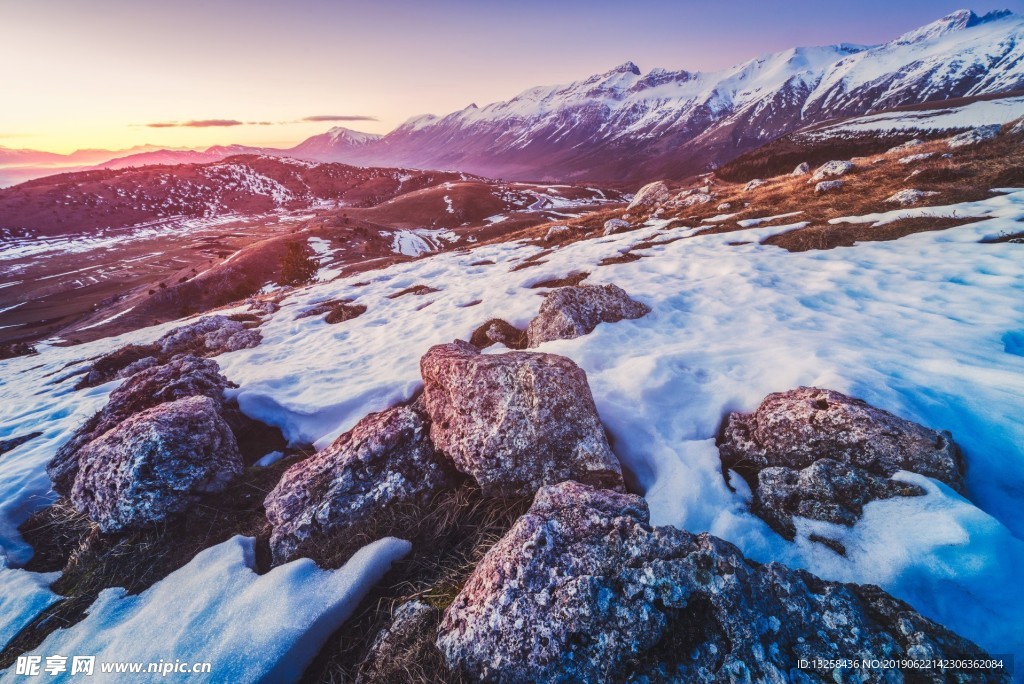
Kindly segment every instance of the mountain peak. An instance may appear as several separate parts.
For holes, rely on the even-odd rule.
[[[903,45],[917,43],[936,38],[948,34],[1013,16],[1013,12],[1006,10],[992,11],[980,16],[969,9],[962,9],[951,13],[939,19],[924,26],[904,34],[895,40],[894,43]]]
[[[631,73],[638,76],[642,73],[641,72],[637,65],[631,61],[626,61],[608,72],[607,74],[618,74]]]

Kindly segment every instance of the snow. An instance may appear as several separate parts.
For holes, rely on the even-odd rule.
[[[602,325],[584,338],[546,343],[540,350],[570,356],[586,371],[600,414],[614,438],[615,450],[650,502],[654,522],[722,536],[759,561],[778,560],[836,580],[877,583],[930,617],[997,653],[1024,654],[1024,556],[1019,548],[1024,529],[1019,500],[1024,489],[1024,323],[1024,279],[1018,245],[981,243],[986,238],[1019,231],[1024,213],[1024,190],[1008,188],[981,201],[936,207],[905,208],[832,221],[877,224],[912,216],[978,217],[984,220],[954,228],[831,250],[795,253],[760,243],[765,237],[803,224],[760,226],[725,234],[693,235],[700,230],[652,220],[636,231],[578,242],[552,252],[528,270],[509,270],[542,249],[519,241],[443,253],[288,292],[262,329],[261,345],[217,357],[244,412],[281,427],[290,440],[324,446],[367,414],[409,398],[420,388],[419,359],[430,345],[466,337],[482,322],[496,315],[522,327],[537,313],[541,299],[529,284],[583,270],[592,271],[587,283],[615,283],[653,309],[642,319]],[[722,477],[714,438],[727,411],[752,411],[766,394],[801,385],[830,387],[930,427],[951,430],[968,463],[965,498],[918,476],[929,495],[868,504],[858,525],[835,532],[851,551],[845,559],[806,538],[815,523],[803,521],[797,542],[786,542],[748,511],[742,488],[731,492]],[[150,342],[178,322],[67,349],[42,346],[39,356],[0,361],[0,439],[40,429],[45,433],[0,458],[0,541],[14,565],[24,564],[30,553],[15,528],[51,497],[43,468],[58,446],[104,402],[115,383],[77,392],[52,380],[81,366],[71,364],[127,342]],[[366,314],[337,326],[295,314],[327,298],[349,298],[367,307]],[[598,267],[598,261],[650,240],[641,261]],[[274,595],[272,583],[248,589],[244,611]],[[414,285],[433,285],[439,292],[393,299],[388,296]]]
[[[192,561],[142,593],[131,596],[119,588],[104,590],[88,610],[88,616],[76,625],[53,632],[32,653],[44,656],[56,654],[96,655],[96,681],[103,681],[99,663],[127,661],[142,662],[179,661],[211,663],[211,681],[250,682],[295,682],[329,636],[345,621],[366,593],[395,562],[411,550],[409,542],[387,537],[361,549],[340,570],[321,570],[310,559],[301,559],[275,568],[262,576],[255,573],[255,539],[238,536],[201,552]],[[9,668],[0,681],[22,681]]]
[[[409,230],[397,230],[391,233],[392,239],[392,251],[397,254],[401,254],[416,257],[438,250],[443,242],[453,243],[458,240],[458,235],[449,229],[431,229],[421,228]],[[388,231],[381,231],[381,236],[388,236]]]
[[[58,577],[59,573],[38,574],[19,569],[6,569],[4,559],[0,554],[0,651],[4,648],[12,638],[37,615],[60,598],[49,589],[49,585]]]
[[[99,327],[119,318],[132,311],[135,307],[130,307],[108,317],[96,322],[80,328],[77,328],[78,331],[82,331]]]
[[[942,107],[905,111],[893,111],[853,118],[807,135],[814,137],[833,137],[838,133],[861,133],[901,131],[955,131],[990,125],[1002,125],[1024,115],[1024,97],[1009,97],[998,99],[979,101],[957,107]]]

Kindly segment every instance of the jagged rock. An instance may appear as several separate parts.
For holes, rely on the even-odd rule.
[[[888,479],[901,469],[935,478],[962,492],[963,486],[963,465],[960,453],[948,432],[936,432],[831,390],[804,387],[767,396],[753,414],[732,413],[726,419],[718,444],[724,469],[734,469],[748,481],[754,494],[752,509],[790,540],[795,534],[793,515],[851,525],[860,517],[863,505],[871,500],[924,493],[912,485]]]
[[[940,194],[935,191],[923,191],[915,189],[905,189],[895,193],[884,201],[888,203],[896,203],[905,206],[911,205],[920,202],[922,199]]]
[[[423,414],[414,406],[402,405],[364,417],[352,430],[342,435],[324,450],[290,467],[265,501],[267,517],[273,528],[270,541],[275,563],[284,563],[309,552],[332,538],[341,535],[350,540],[373,541],[373,525],[387,509],[402,504],[425,505],[434,494],[455,484],[453,470],[429,439],[429,426]]]
[[[925,144],[924,141],[920,139],[914,138],[887,150],[886,154],[890,154],[902,151]]]
[[[920,153],[903,157],[898,160],[898,163],[906,165],[929,159],[935,156],[935,153]]]
[[[441,614],[440,610],[419,600],[412,600],[403,604],[396,609],[391,623],[376,636],[366,656],[360,664],[356,684],[376,684],[405,681],[410,681],[407,668],[413,663],[421,668],[426,664],[421,661],[430,656],[421,652],[434,648],[433,637]]]
[[[744,187],[744,191],[750,191],[762,186],[768,182],[765,179],[755,178],[747,183]]]
[[[835,191],[844,188],[845,182],[841,180],[832,180],[828,181],[824,181],[820,182],[815,185],[815,193],[822,193]]]
[[[546,233],[544,238],[546,242],[551,242],[566,238],[571,234],[572,230],[568,225],[557,225],[555,226],[551,226]]]
[[[626,292],[614,284],[601,285],[582,285],[560,288],[546,294],[538,314],[529,324],[527,330],[527,347],[534,347],[551,340],[576,338],[591,333],[600,322],[616,322],[626,319],[638,319],[651,311],[649,307],[630,298]]]
[[[452,459],[459,470],[474,477],[486,497],[532,493],[542,485],[570,479],[616,489],[623,489],[620,464],[608,445],[584,372],[568,358],[549,354],[518,352],[484,355],[467,342],[458,341],[433,347],[420,359],[424,386],[423,402],[431,421],[430,435],[435,445]]]
[[[795,177],[805,175],[810,173],[810,166],[808,162],[802,162],[796,166],[790,175]]]
[[[691,207],[704,204],[711,202],[714,198],[710,193],[696,192],[677,199],[672,202],[677,206],[684,207]]]
[[[671,192],[664,181],[655,181],[644,186],[636,193],[633,200],[627,207],[627,211],[637,208],[649,207],[661,203],[668,201],[671,197]]]
[[[947,140],[947,146],[954,149],[958,148],[972,146],[995,138],[998,134],[1001,128],[1000,124],[991,124],[977,127],[952,137]]]
[[[173,329],[156,342],[165,358],[187,353],[202,356],[213,356],[223,353],[257,346],[262,340],[259,331],[247,327],[242,323],[221,315],[215,315],[202,318],[190,324]]]
[[[494,318],[481,325],[471,334],[470,343],[480,349],[486,348],[494,344],[502,344],[510,349],[524,349],[527,345],[527,339],[525,331],[519,329],[502,319]]]
[[[59,449],[47,468],[54,490],[64,496],[69,495],[78,470],[79,450],[133,415],[163,403],[194,396],[209,397],[223,406],[223,392],[230,384],[220,372],[216,362],[184,354],[167,364],[146,369],[136,374],[111,393],[106,406],[88,421]]]
[[[1024,135],[1024,117],[1023,119],[1018,120],[1014,126],[1009,130],[1009,135]]]
[[[610,219],[604,223],[603,230],[603,235],[607,236],[627,231],[632,229],[632,225],[630,222],[620,219]]]
[[[817,168],[807,183],[815,183],[830,177],[836,177],[846,175],[854,168],[854,164],[848,161],[829,161]]]
[[[843,681],[874,682],[902,681],[893,670],[863,669],[842,672],[813,664],[800,671],[798,660],[986,657],[980,648],[921,615],[877,587],[829,582],[777,563],[761,564],[746,560],[736,547],[709,534],[696,535],[671,527],[650,527],[647,503],[640,497],[593,489],[571,481],[540,489],[529,512],[486,554],[446,612],[438,628],[437,645],[451,668],[475,681],[514,682],[570,681],[779,682]],[[950,671],[932,681],[1008,681],[979,671]]]
[[[243,465],[231,429],[221,417],[218,402],[204,396],[192,396],[152,407],[130,417],[84,446],[78,452],[79,469],[69,496],[76,509],[87,514],[105,533],[157,523],[185,510],[202,495],[222,491],[231,479],[242,473]]]
[[[89,370],[76,385],[76,389],[98,386],[112,380],[127,377],[150,365],[155,365],[158,361],[157,357],[161,355],[161,351],[157,345],[141,345],[129,344],[106,354],[98,359],[90,366]]]

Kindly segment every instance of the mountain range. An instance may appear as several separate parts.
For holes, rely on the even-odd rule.
[[[880,46],[846,44],[797,48],[762,56],[731,68],[713,72],[655,69],[644,73],[632,62],[570,84],[531,88],[510,99],[479,107],[475,104],[443,116],[416,116],[383,137],[337,127],[288,149],[218,146],[202,152],[150,150],[105,161],[101,167],[114,168],[154,163],[215,162],[233,154],[264,154],[360,165],[457,170],[496,178],[635,183],[656,178],[680,178],[716,168],[745,152],[799,128],[829,120],[941,100],[1008,92],[1024,88],[1024,16],[1005,10],[981,15],[962,9]]]

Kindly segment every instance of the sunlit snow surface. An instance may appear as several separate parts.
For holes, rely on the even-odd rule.
[[[727,234],[687,237],[696,231],[657,222],[635,232],[578,242],[543,257],[540,264],[511,273],[509,269],[542,248],[512,243],[441,254],[294,291],[262,329],[262,345],[217,357],[245,412],[281,426],[290,439],[324,446],[366,414],[407,398],[420,386],[418,360],[430,345],[468,336],[477,325],[496,315],[522,327],[537,312],[542,298],[528,284],[589,270],[588,283],[614,282],[654,309],[645,318],[600,326],[585,338],[547,343],[541,350],[570,356],[586,370],[601,415],[614,437],[614,449],[646,492],[655,523],[718,534],[758,561],[778,560],[834,580],[877,583],[929,616],[996,653],[1024,653],[1024,516],[1021,512],[1024,493],[1024,356],[1024,246],[979,240],[1024,230],[1024,191],[1008,191],[985,201],[941,209],[906,209],[854,220],[875,222],[918,213],[986,217],[971,225],[834,250],[793,253],[757,242],[790,226],[761,226]],[[797,543],[787,543],[747,511],[743,484],[732,493],[722,478],[714,439],[725,412],[753,410],[767,393],[814,384],[842,391],[929,427],[951,430],[968,459],[966,498],[913,474],[900,475],[924,485],[929,495],[871,503],[855,528],[831,531],[850,550],[846,559],[805,537],[819,523],[803,522]],[[0,438],[39,429],[46,434],[0,457],[0,540],[14,562],[23,563],[29,551],[17,534],[16,525],[49,500],[43,466],[69,434],[103,403],[112,385],[72,393],[71,381],[47,386],[66,362],[93,356],[120,343],[155,339],[169,325],[68,349],[53,349],[0,364]],[[364,315],[336,326],[295,315],[320,300],[348,298],[368,307]],[[598,262],[646,239],[687,238],[645,249],[641,261],[598,267]],[[387,297],[416,284],[440,289],[433,294]]]

